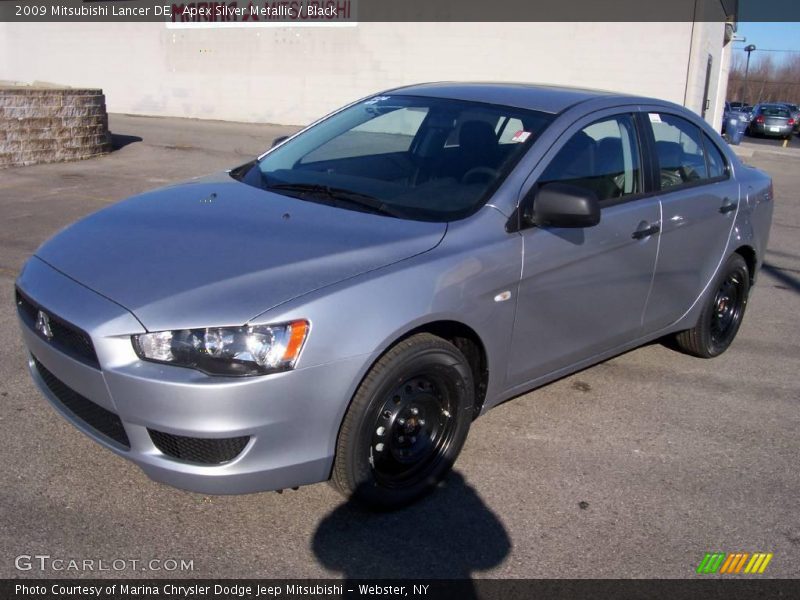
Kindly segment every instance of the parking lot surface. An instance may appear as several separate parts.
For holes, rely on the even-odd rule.
[[[762,150],[770,148],[775,149],[784,149],[784,143],[786,148],[797,150],[800,150],[800,137],[795,132],[787,141],[781,138],[758,136],[744,136],[742,143],[746,146],[755,146]]]
[[[62,419],[41,397],[28,376],[13,303],[13,281],[24,261],[43,240],[79,217],[132,194],[246,162],[288,129],[274,126],[111,115],[116,151],[89,161],[0,170],[0,508],[0,577],[82,576],[159,577],[541,577],[691,577],[706,552],[773,552],[765,577],[800,577],[800,318],[800,156],[792,153],[750,151],[747,161],[773,174],[775,185],[775,213],[769,249],[737,340],[726,354],[714,360],[694,359],[655,342],[505,403],[476,421],[454,471],[437,493],[413,507],[391,514],[370,514],[352,507],[324,483],[287,492],[213,497],[184,492],[151,482],[133,465],[98,446]],[[14,557],[37,554],[66,559],[146,561],[117,571],[17,570]],[[192,561],[191,571],[140,570],[170,559]]]

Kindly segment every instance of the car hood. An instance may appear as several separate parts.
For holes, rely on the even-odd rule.
[[[283,196],[243,184],[223,174],[138,195],[97,212],[60,232],[37,250],[36,256],[71,278],[130,310],[149,331],[243,324],[272,307],[304,294],[427,251],[441,242],[447,224],[413,221],[342,209]]]

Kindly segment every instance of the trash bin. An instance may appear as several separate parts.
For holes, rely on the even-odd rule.
[[[725,132],[729,144],[734,145],[739,145],[741,142],[747,127],[747,122],[744,115],[740,112],[731,112],[726,123]]]

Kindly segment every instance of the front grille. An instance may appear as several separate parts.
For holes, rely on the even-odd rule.
[[[65,408],[91,428],[104,436],[126,448],[130,448],[130,443],[123,425],[119,417],[114,413],[96,404],[73,390],[61,381],[41,364],[34,356],[33,358],[35,366],[40,376],[48,388],[56,397]]]
[[[204,464],[220,464],[232,460],[241,453],[250,439],[248,436],[229,438],[198,438],[181,436],[148,429],[151,440],[162,453],[177,459],[189,462]]]
[[[32,330],[43,339],[62,352],[83,363],[99,369],[99,362],[91,338],[83,331],[57,316],[42,308],[16,289],[16,301],[21,319]],[[46,314],[49,319],[49,325],[53,336],[49,339],[36,329],[37,316],[40,310]]]

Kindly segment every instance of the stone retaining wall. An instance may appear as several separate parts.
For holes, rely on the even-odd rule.
[[[83,159],[109,152],[111,147],[103,90],[20,86],[0,86],[0,168],[18,166]]]

